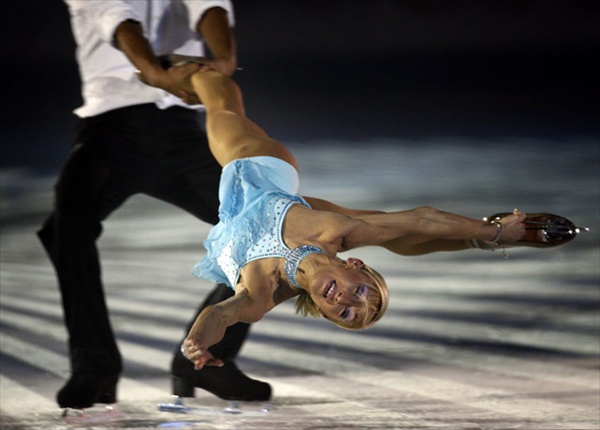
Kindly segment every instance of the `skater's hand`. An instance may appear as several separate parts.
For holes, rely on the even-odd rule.
[[[181,351],[184,356],[194,364],[195,370],[199,370],[206,366],[223,366],[224,364],[222,360],[215,357],[204,347],[192,339],[188,338],[184,340],[184,341],[181,347]]]

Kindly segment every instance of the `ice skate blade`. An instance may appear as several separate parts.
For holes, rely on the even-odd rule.
[[[103,407],[94,407],[86,409],[63,408],[61,416],[65,423],[72,425],[84,425],[105,423],[121,419],[126,415],[118,410],[115,405],[106,405]]]
[[[248,416],[263,416],[272,410],[272,406],[268,402],[252,404],[250,407],[250,402],[241,402],[233,401],[227,406],[223,408],[213,407],[193,406],[185,405],[181,397],[175,396],[173,403],[164,403],[158,404],[158,410],[164,412],[176,413],[194,415],[209,415],[213,416],[217,415]]]
[[[499,247],[525,246],[543,248],[553,247],[565,244],[574,239],[580,232],[588,232],[589,228],[578,227],[568,219],[561,216],[549,213],[527,213],[525,219],[521,222],[525,227],[525,232],[522,238],[514,242],[509,242],[499,241]],[[482,219],[489,224],[498,223],[504,218],[512,214],[505,211]]]

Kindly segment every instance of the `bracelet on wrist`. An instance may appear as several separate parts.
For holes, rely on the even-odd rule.
[[[496,226],[497,230],[496,229],[496,233],[495,237],[489,242],[499,245],[500,243],[503,227],[502,224],[498,221],[495,221],[491,222],[491,224]]]

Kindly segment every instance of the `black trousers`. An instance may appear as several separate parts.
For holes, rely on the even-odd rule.
[[[206,222],[217,223],[218,190],[221,168],[210,153],[206,136],[203,130],[203,114],[179,107],[160,110],[151,104],[119,109],[90,118],[80,120],[74,147],[62,170],[55,188],[55,207],[38,234],[56,270],[61,293],[66,327],[68,332],[72,373],[121,373],[122,361],[110,322],[104,296],[99,258],[96,242],[102,231],[102,222],[129,197],[140,192],[177,206]],[[248,330],[248,324],[241,324],[228,332],[223,342],[213,348],[219,358],[233,359],[241,347]],[[233,291],[223,286],[218,286],[199,309],[229,297]]]

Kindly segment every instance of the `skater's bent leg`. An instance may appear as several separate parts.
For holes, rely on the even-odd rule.
[[[224,166],[232,160],[249,157],[260,156],[272,156],[283,160],[298,168],[297,162],[289,150],[280,143],[272,139],[257,125],[246,117],[241,93],[236,83],[228,77],[214,71],[200,71],[192,76],[192,82],[194,89],[205,105],[207,114],[207,129],[210,149],[220,165]]]

